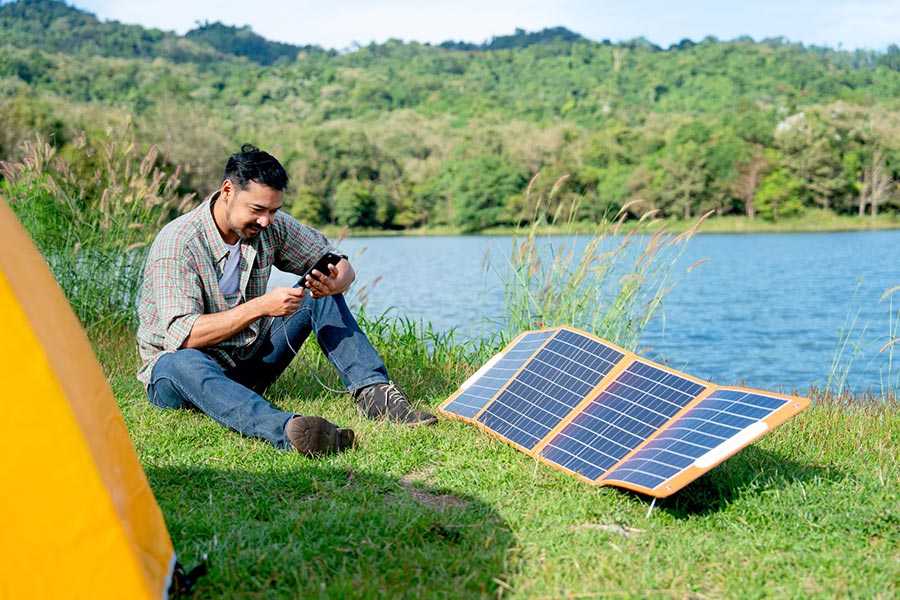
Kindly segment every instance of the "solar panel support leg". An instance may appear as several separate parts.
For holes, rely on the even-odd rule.
[[[657,498],[655,496],[652,501],[648,510],[647,517],[645,517],[649,519],[656,502]]]

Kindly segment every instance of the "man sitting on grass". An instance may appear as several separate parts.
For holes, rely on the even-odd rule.
[[[358,325],[342,296],[356,276],[345,256],[322,272],[317,270],[293,288],[281,287],[266,291],[272,266],[299,276],[307,271],[325,251],[337,252],[323,234],[280,211],[289,177],[276,158],[248,144],[229,158],[221,187],[197,208],[166,225],[157,236],[147,258],[138,309],[140,323],[137,336],[143,364],[138,373],[152,403],[161,408],[196,408],[221,424],[249,436],[261,438],[284,450],[293,448],[308,457],[343,451],[353,445],[354,433],[317,416],[302,416],[279,410],[260,395],[285,369],[311,331],[330,362],[334,365],[362,416],[411,425],[436,423],[434,415],[415,409],[389,379],[384,363]]]

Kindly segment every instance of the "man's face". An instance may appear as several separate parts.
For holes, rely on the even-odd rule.
[[[251,181],[243,191],[227,179],[223,184],[222,191],[222,198],[225,203],[225,225],[226,233],[232,233],[242,240],[250,240],[256,237],[262,229],[266,227],[274,220],[276,212],[282,207],[284,192]]]

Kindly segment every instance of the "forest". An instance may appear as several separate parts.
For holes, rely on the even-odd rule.
[[[687,40],[663,49],[641,38],[625,42],[595,41],[563,28],[498,36],[483,44],[448,41],[438,45],[393,40],[337,50],[267,41],[247,27],[205,22],[184,35],[104,20],[56,0],[20,0],[0,4],[0,159],[9,165],[23,160],[35,144],[50,143],[60,161],[90,161],[83,148],[113,142],[132,145],[136,154],[152,153],[161,172],[177,175],[178,193],[202,199],[218,186],[226,157],[248,141],[281,158],[291,178],[284,209],[309,223],[381,230],[424,230],[442,228],[468,233],[528,223],[538,211],[594,223],[624,210],[628,215],[691,219],[708,212],[777,223],[814,210],[873,218],[900,210],[900,49],[894,44],[882,52],[806,46],[783,39]]]

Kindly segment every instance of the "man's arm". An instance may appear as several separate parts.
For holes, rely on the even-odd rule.
[[[336,265],[330,265],[330,273],[318,275],[316,270],[308,282],[309,289],[280,287],[274,289],[259,297],[225,311],[198,316],[181,348],[205,348],[226,340],[247,327],[255,321],[265,316],[289,316],[298,310],[307,290],[315,298],[342,293],[347,290],[355,278],[355,272],[347,259],[343,259]]]
[[[205,348],[226,340],[247,327],[255,321],[265,316],[289,316],[298,310],[306,291],[301,288],[278,287],[263,295],[225,311],[198,316],[181,348]]]

